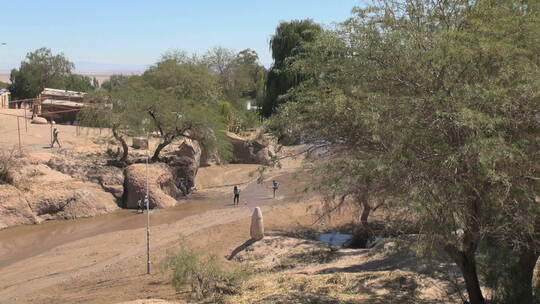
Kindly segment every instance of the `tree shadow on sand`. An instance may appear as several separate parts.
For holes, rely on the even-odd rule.
[[[257,241],[253,239],[249,239],[241,245],[234,249],[229,256],[225,257],[229,260],[232,260],[237,254],[243,251],[256,242]]]

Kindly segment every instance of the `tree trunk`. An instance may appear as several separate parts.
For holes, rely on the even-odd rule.
[[[529,248],[523,248],[519,251],[518,260],[514,268],[510,274],[511,275],[510,286],[507,287],[508,290],[512,290],[512,300],[517,303],[521,303],[525,304],[534,303],[535,301],[533,293],[533,275],[535,266],[539,256],[539,253]]]
[[[360,218],[361,225],[368,229],[368,218],[372,209],[367,199],[366,199],[361,202],[363,207]]]
[[[446,245],[445,250],[458,266],[460,269],[464,278],[469,299],[471,304],[485,304],[485,300],[483,296],[478,278],[475,256],[475,250],[471,249],[466,251],[461,251],[452,245]],[[476,246],[470,246],[470,248],[476,248]]]
[[[115,126],[112,127],[112,132],[115,139],[121,143],[122,147],[123,150],[122,155],[119,161],[125,163],[127,160],[128,156],[128,152],[129,148],[124,138],[117,133],[117,127]]]
[[[475,259],[474,254],[464,254],[463,264],[459,267],[463,270],[462,271],[465,281],[467,290],[471,304],[484,304],[485,300],[482,294],[478,278]]]
[[[163,148],[164,148],[172,142],[173,141],[166,140],[162,142],[157,146],[157,147],[153,155],[151,160],[154,162],[159,161],[159,155]]]

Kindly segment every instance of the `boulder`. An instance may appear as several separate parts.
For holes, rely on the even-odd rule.
[[[197,174],[201,158],[201,148],[197,142],[189,139],[185,139],[177,146],[173,146],[169,149],[163,152],[161,158],[170,168],[177,186],[183,193],[185,195],[189,193],[190,189],[195,186],[195,178]]]
[[[76,180],[70,176],[54,170],[42,163],[34,164],[22,163],[14,173],[15,178],[12,185],[0,185],[0,229],[17,225],[38,223],[44,220],[61,219],[70,219],[93,216],[111,212],[118,209],[115,198],[111,194],[106,192],[97,184]]]
[[[51,158],[47,163],[49,167],[60,172],[68,175],[76,179],[93,182],[101,185],[104,190],[110,193],[118,200],[122,199],[124,179],[123,170],[117,167],[111,166],[107,166],[94,160],[90,156],[86,156],[79,158],[59,154]],[[98,157],[97,159],[102,159]]]
[[[277,142],[269,135],[265,135],[253,140],[248,140],[236,135],[237,134],[229,133],[227,135],[232,144],[233,150],[233,156],[232,163],[255,164],[259,164],[268,165],[276,153]]]
[[[210,166],[219,165],[221,164],[221,160],[216,146],[212,146],[214,147],[201,147],[201,153],[199,166],[202,167],[206,167]],[[217,140],[214,133],[212,132],[207,136],[211,136],[213,140]]]
[[[115,199],[110,193],[103,191],[99,185],[82,181],[70,180],[70,181],[39,183],[33,184],[29,190],[25,192],[24,196],[30,207],[37,216],[44,220],[57,219],[71,219],[94,216],[111,212],[118,209]]]
[[[32,119],[31,123],[36,124],[46,124],[48,123],[46,119],[46,118],[36,116]]]
[[[19,225],[40,223],[40,220],[32,211],[22,192],[12,185],[0,185],[0,229],[6,228]]]
[[[123,207],[135,209],[139,200],[143,200],[146,194],[147,178],[148,175],[148,189],[150,202],[150,208],[165,208],[174,206],[177,202],[177,198],[183,194],[176,185],[172,174],[168,166],[162,163],[148,164],[148,174],[147,173],[146,164],[134,164],[127,167],[124,171],[124,184]]]
[[[252,215],[251,222],[250,233],[251,239],[256,240],[260,240],[264,238],[264,226],[262,212],[260,209],[260,207],[256,207]]]
[[[135,149],[144,149],[144,150],[148,149],[148,138],[144,137],[134,137],[132,140],[132,147]]]

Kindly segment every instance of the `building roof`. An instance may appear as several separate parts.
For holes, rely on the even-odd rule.
[[[82,107],[86,104],[83,103],[70,101],[64,100],[48,99],[44,99],[41,104],[44,105],[53,105],[69,107]]]
[[[6,94],[10,94],[10,92],[9,91],[4,89],[0,89],[0,95],[6,93]]]
[[[74,91],[64,90],[48,88],[46,88],[40,93],[43,95],[51,95],[60,96],[79,97],[83,97],[88,93]]]

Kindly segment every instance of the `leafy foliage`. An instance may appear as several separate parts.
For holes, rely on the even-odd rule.
[[[277,125],[281,131],[315,144],[322,144],[341,152],[331,172],[341,172],[345,176],[357,176],[362,178],[337,180],[334,189],[346,189],[350,185],[365,186],[365,181],[375,176],[376,184],[385,185],[385,196],[414,215],[420,228],[425,251],[432,254],[442,247],[462,271],[471,303],[485,303],[477,273],[478,248],[482,240],[489,238],[499,247],[511,251],[516,258],[515,266],[521,271],[505,272],[510,278],[505,289],[513,292],[512,298],[524,303],[532,303],[531,281],[532,269],[540,251],[540,205],[534,201],[540,190],[537,179],[540,174],[539,133],[540,85],[539,32],[539,4],[524,5],[517,1],[477,1],[469,3],[458,1],[435,2],[426,0],[405,2],[388,0],[366,9],[355,8],[353,17],[333,30],[325,32],[290,59],[289,73],[305,73],[318,76],[307,79],[288,93],[290,100],[280,111]],[[346,167],[338,164],[344,158],[348,159]]]
[[[289,58],[296,55],[302,48],[305,43],[313,42],[322,29],[319,25],[308,19],[309,20],[296,20],[289,22],[283,22],[277,27],[276,32],[270,42],[270,46],[274,63],[267,76],[266,83],[266,91],[262,111],[263,116],[268,117],[276,111],[278,105],[284,102],[283,95],[290,89],[301,82],[305,76],[301,73],[288,69],[289,65]]]
[[[74,66],[63,54],[54,55],[49,48],[41,48],[33,52],[28,53],[24,61],[22,61],[19,69],[12,69],[10,77],[11,82],[9,89],[14,99],[34,98],[38,96],[45,87],[60,89],[83,91],[87,92],[94,89],[92,79],[86,76],[72,74],[71,72]]]
[[[109,77],[109,79],[105,81],[101,84],[101,88],[109,92],[111,92],[120,87],[124,86],[127,82],[130,76],[126,75],[118,74],[114,74]]]
[[[196,253],[186,245],[185,240],[177,251],[169,251],[162,265],[163,272],[171,271],[172,286],[179,292],[188,285],[194,298],[198,300],[206,299],[211,300],[219,300],[225,295],[236,294],[240,292],[242,282],[250,275],[246,268],[239,268],[232,271],[226,271],[219,265],[215,256],[204,256]]]

